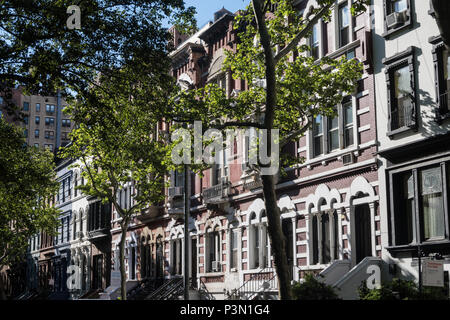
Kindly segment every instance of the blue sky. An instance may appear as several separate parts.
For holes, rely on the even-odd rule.
[[[211,20],[212,22],[214,12],[218,11],[223,7],[228,10],[234,13],[236,11],[240,9],[244,9],[251,0],[229,0],[225,1],[221,0],[185,0],[186,6],[192,6],[196,8],[197,12],[196,16],[198,28],[202,26]]]

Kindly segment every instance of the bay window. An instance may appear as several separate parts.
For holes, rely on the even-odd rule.
[[[390,173],[390,178],[392,189],[390,202],[391,218],[393,227],[392,232],[392,245],[396,246],[435,241],[449,239],[449,222],[448,215],[449,201],[448,196],[445,190],[448,190],[450,179],[448,171],[450,161],[437,163],[399,172],[395,171]]]

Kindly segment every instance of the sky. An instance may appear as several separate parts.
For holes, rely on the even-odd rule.
[[[214,12],[218,11],[223,7],[233,13],[240,9],[244,9],[248,4],[250,0],[196,0],[185,0],[186,6],[192,6],[196,8],[197,12],[196,16],[197,22],[198,27],[200,28],[209,21],[212,21]]]

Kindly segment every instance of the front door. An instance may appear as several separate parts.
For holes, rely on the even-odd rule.
[[[103,263],[103,256],[101,255],[97,255],[93,257],[93,289],[100,289],[102,288],[102,284],[103,268],[102,269]]]
[[[293,240],[292,223],[291,219],[282,219],[282,230],[285,237],[286,242],[285,246],[286,252],[286,256],[288,261],[289,269],[289,279],[292,280],[293,258]]]
[[[197,274],[197,241],[196,239],[192,239],[191,244],[191,276],[192,280],[191,282],[194,286],[198,283],[196,282]]]
[[[365,258],[365,257],[372,256],[372,243],[371,224],[370,209],[368,204],[363,204],[355,207],[355,235],[356,257],[356,262],[357,264]]]

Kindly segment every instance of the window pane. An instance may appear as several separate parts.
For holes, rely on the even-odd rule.
[[[347,125],[352,124],[353,120],[353,112],[352,103],[350,102],[343,105],[344,122],[344,125]]]
[[[349,28],[350,16],[349,9],[347,5],[340,7],[339,9],[339,20],[340,40],[340,47],[344,46],[349,43]]]
[[[323,116],[319,115],[315,118],[313,125],[313,134],[316,135],[321,134],[322,132],[322,117]]]
[[[340,25],[341,29],[343,27],[349,26],[349,9],[347,5],[346,5],[344,6],[343,6],[339,9]]]
[[[396,245],[403,245],[411,243],[413,241],[414,219],[415,206],[414,187],[414,177],[411,171],[400,176],[400,180],[398,184],[399,188],[399,199],[398,205],[395,210],[396,214],[395,220],[396,238]]]
[[[327,119],[328,127],[328,151],[334,150],[339,148],[339,119],[337,116],[333,118],[328,117]]]
[[[396,104],[394,102],[391,118],[392,129],[395,129],[410,125],[412,121],[412,110],[411,95],[412,91],[411,84],[411,75],[409,70],[409,66],[405,66],[394,71],[394,96]]]
[[[318,59],[319,57],[319,34],[318,23],[316,23],[313,27],[311,39],[311,55],[314,59]]]
[[[330,131],[328,137],[329,147],[329,151],[337,149],[339,149],[339,130],[337,129],[333,129],[335,130]]]
[[[317,156],[323,153],[322,146],[322,137],[320,136],[321,137],[314,138],[314,156]]]
[[[328,263],[331,261],[330,248],[330,242],[331,240],[330,235],[330,231],[329,218],[328,214],[323,214],[321,218],[322,234],[322,263]]]
[[[393,6],[394,11],[397,12],[401,12],[407,10],[407,0],[396,0],[398,1],[394,1]]]
[[[441,167],[435,167],[427,169],[421,171],[420,176],[421,182],[422,214],[422,223],[423,236],[425,240],[432,238],[441,237],[445,237],[444,211],[442,189]]]

